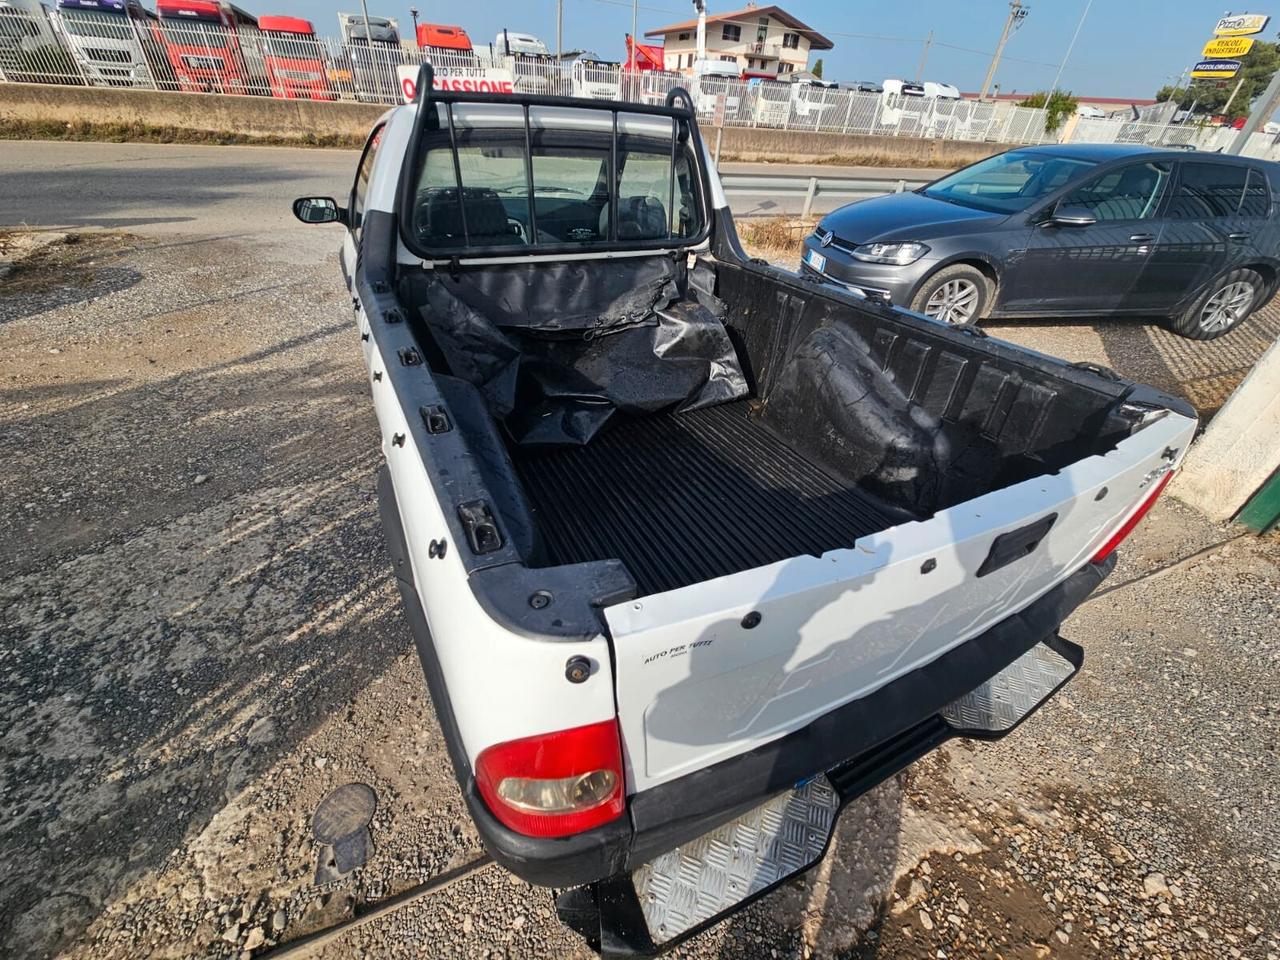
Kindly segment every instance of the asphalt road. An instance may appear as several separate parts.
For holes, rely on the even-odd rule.
[[[295,938],[476,856],[480,847],[453,779],[389,571],[373,499],[379,439],[335,253],[338,229],[302,227],[287,214],[293,195],[335,191],[350,154],[213,147],[189,153],[197,173],[182,177],[179,147],[4,144],[0,215],[78,228],[0,283],[0,851],[0,956],[241,958]],[[1168,500],[1139,528],[1110,582],[1062,628],[1088,650],[1084,673],[1002,743],[952,743],[845,811],[831,853],[819,868],[676,951],[680,958],[1074,958],[1157,957],[1274,960],[1280,952],[1280,843],[1276,823],[1280,713],[1280,543],[1241,539]],[[342,938],[318,956],[589,957],[554,917],[550,895],[489,867],[439,895]],[[1138,323],[992,324],[993,334],[1157,382],[1211,411],[1280,327],[1274,308],[1218,343],[1190,344]],[[310,816],[331,789],[358,780],[378,793],[368,865],[343,880],[319,880]],[[267,185],[244,181],[244,170],[274,170]],[[39,186],[41,162],[61,186]]]
[[[340,197],[349,192],[359,154],[351,150],[196,145],[24,142],[5,141],[0,191],[0,224],[121,229],[149,235],[202,234],[238,237],[297,227],[286,201],[298,196],[325,195]],[[931,172],[912,169],[725,163],[724,172],[886,179],[888,192],[897,178],[928,178]],[[741,215],[774,215],[800,212],[804,197],[742,194],[734,198],[735,212]],[[814,210],[824,212],[843,202],[822,197]]]

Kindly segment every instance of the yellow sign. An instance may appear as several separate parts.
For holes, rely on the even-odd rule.
[[[1215,26],[1214,35],[1218,37],[1232,37],[1247,36],[1259,33],[1265,29],[1270,17],[1264,14],[1241,14],[1222,17]]]
[[[1202,56],[1208,59],[1241,57],[1248,53],[1254,44],[1254,39],[1247,37],[1220,37],[1207,42],[1202,51]]]

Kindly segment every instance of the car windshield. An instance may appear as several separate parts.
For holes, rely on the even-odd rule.
[[[921,191],[925,196],[993,213],[1014,213],[1024,210],[1040,198],[1079,178],[1094,166],[1095,162],[1030,151],[1012,151],[989,158],[931,184]]]

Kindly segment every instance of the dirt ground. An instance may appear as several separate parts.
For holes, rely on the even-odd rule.
[[[14,958],[254,957],[479,855],[480,848],[452,775],[389,570],[376,517],[377,434],[336,258],[337,234],[320,229],[299,237],[163,239],[91,233],[43,249],[0,282],[0,872],[0,954]],[[813,871],[675,951],[678,957],[1280,958],[1280,544],[1211,523],[1166,499],[1126,547],[1118,570],[1062,630],[1087,649],[1083,673],[1042,711],[999,744],[955,741],[845,810],[830,856]],[[346,936],[312,956],[590,957],[554,916],[551,895],[489,866],[439,894]],[[1275,307],[1219,342],[1194,344],[1137,323],[997,324],[989,332],[1073,360],[1090,360],[1182,393],[1210,413],[1280,330]],[[331,789],[351,781],[371,785],[378,797],[369,862],[344,879],[318,881],[311,815]]]

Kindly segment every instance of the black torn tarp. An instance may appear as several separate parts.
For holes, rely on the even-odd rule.
[[[745,396],[748,386],[721,317],[700,302],[680,299],[675,264],[669,256],[495,265],[461,271],[456,278],[439,271],[419,276],[409,290],[453,374],[477,386],[489,409],[518,443],[529,445],[586,445],[616,413],[636,414],[696,409]]]

